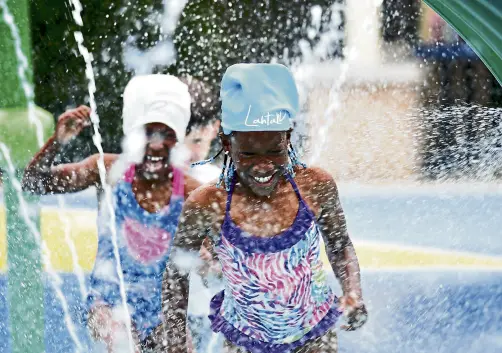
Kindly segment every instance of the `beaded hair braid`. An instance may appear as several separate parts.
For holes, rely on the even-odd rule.
[[[230,191],[231,183],[235,174],[235,166],[228,152],[225,152],[225,154],[221,173],[218,180],[216,185],[219,189],[224,182],[225,188],[227,192]],[[307,167],[305,163],[301,162],[294,148],[290,143],[288,146],[288,154],[290,161],[286,167],[286,171],[293,177],[295,176],[294,167],[299,166],[305,168]],[[198,165],[202,165],[214,162],[217,157],[223,152],[222,148],[216,155],[208,159],[201,161],[190,164],[193,167]]]

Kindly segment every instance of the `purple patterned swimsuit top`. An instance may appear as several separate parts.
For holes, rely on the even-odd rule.
[[[294,179],[286,175],[299,199],[299,207],[295,220],[288,230],[269,238],[253,236],[242,231],[232,220],[230,214],[230,207],[235,184],[235,179],[228,194],[225,216],[220,237],[216,247],[225,280],[225,290],[216,295],[211,302],[211,318],[213,331],[223,333],[228,340],[253,352],[288,352],[302,345],[307,341],[321,336],[332,327],[341,313],[337,309],[338,301],[328,284],[321,257],[321,235],[314,215],[301,196]]]

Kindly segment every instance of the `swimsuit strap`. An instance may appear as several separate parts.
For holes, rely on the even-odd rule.
[[[123,176],[123,180],[128,183],[132,183],[134,179],[135,173],[135,164],[131,164],[127,169]]]
[[[172,193],[172,195],[177,196],[184,196],[184,174],[182,170],[178,168],[173,167]],[[127,183],[132,184],[135,174],[136,166],[137,165],[133,164],[128,167],[123,176],[123,180]]]
[[[226,207],[226,215],[229,215],[232,198],[235,187],[236,181],[236,176],[235,174],[233,178],[232,178],[229,190],[227,194]]]
[[[304,201],[301,195],[298,187],[292,176],[289,172],[285,172],[285,176],[286,178],[291,184],[298,198],[301,203],[304,203]]]
[[[173,179],[172,184],[173,182],[172,191],[172,195],[175,196],[184,196],[184,174],[182,170],[178,168],[173,167]]]

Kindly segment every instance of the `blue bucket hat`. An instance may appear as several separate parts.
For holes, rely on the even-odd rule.
[[[286,131],[292,128],[292,121],[295,117],[299,109],[299,98],[296,84],[291,72],[286,66],[278,64],[237,64],[229,67],[226,71],[222,79],[220,94],[222,103],[222,126],[224,134],[229,134],[233,131]]]

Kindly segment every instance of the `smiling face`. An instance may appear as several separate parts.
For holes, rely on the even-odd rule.
[[[173,129],[161,123],[149,123],[145,127],[147,142],[145,153],[142,163],[137,166],[137,171],[138,175],[147,180],[163,180],[168,178],[171,171],[169,155],[172,149],[176,144],[177,142],[176,134]]]
[[[269,132],[233,132],[229,139],[224,139],[223,143],[226,150],[229,150],[231,156],[241,183],[246,186],[254,193],[259,196],[269,196],[274,190],[283,175],[284,169],[288,162],[289,132]]]

